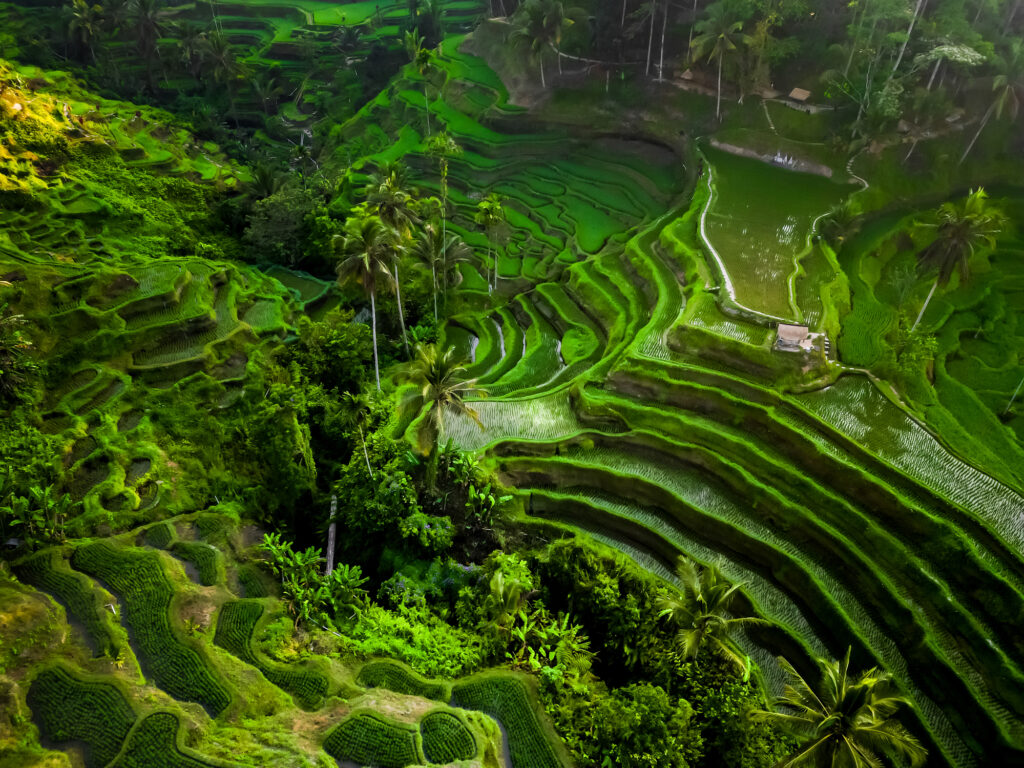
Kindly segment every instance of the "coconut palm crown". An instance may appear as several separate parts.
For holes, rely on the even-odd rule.
[[[915,768],[925,765],[927,751],[893,716],[908,701],[904,697],[892,694],[889,674],[874,667],[856,676],[850,672],[850,649],[841,661],[817,659],[822,676],[817,686],[812,686],[784,659],[779,660],[790,679],[777,703],[784,711],[759,711],[752,713],[756,719],[773,722],[803,740],[797,750],[778,763],[776,768],[882,768],[885,759],[896,759],[899,765],[909,764]]]

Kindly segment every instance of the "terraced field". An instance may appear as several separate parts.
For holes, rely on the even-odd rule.
[[[468,151],[451,164],[451,187],[464,222],[479,194],[497,190],[509,200],[511,237],[497,256],[497,290],[486,289],[487,257],[464,267],[464,310],[447,325],[445,342],[462,350],[489,397],[473,403],[485,428],[453,417],[447,432],[460,446],[487,454],[519,496],[526,514],[590,533],[668,580],[675,556],[685,553],[703,563],[720,561],[728,577],[744,582],[745,610],[772,620],[772,627],[740,638],[770,688],[782,683],[773,659],[778,653],[805,667],[813,655],[839,656],[851,644],[858,665],[879,664],[890,670],[915,704],[914,727],[928,743],[937,765],[968,766],[1024,761],[1024,648],[1014,629],[1024,618],[1024,496],[951,451],[869,379],[837,362],[831,343],[803,356],[773,351],[770,316],[808,321],[813,331],[835,332],[838,314],[832,300],[843,279],[832,252],[810,241],[814,219],[848,190],[834,183],[772,168],[793,194],[815,202],[788,220],[774,220],[767,209],[747,223],[741,214],[708,217],[708,185],[695,178],[695,155],[668,146],[596,136],[578,139],[556,157],[549,151],[547,129],[503,106],[500,99],[486,120],[466,112],[438,115]],[[706,156],[718,202],[755,197],[765,189],[735,190],[734,174],[718,169],[736,160]],[[479,87],[485,80],[472,61],[448,48],[448,54]],[[430,165],[419,165],[429,187]]]

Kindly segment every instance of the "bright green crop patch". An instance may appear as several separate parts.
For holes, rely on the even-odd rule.
[[[440,711],[427,714],[420,723],[424,755],[430,763],[446,764],[458,760],[469,760],[477,755],[477,746],[471,730],[453,713]]]
[[[135,719],[135,714],[119,690],[113,684],[80,680],[59,666],[46,669],[32,681],[26,700],[45,740],[56,743],[79,742],[85,745],[85,768],[102,768],[115,758]]]
[[[421,763],[417,728],[388,720],[372,712],[362,711],[351,715],[330,733],[324,743],[324,750],[340,761],[350,762],[363,766],[376,766],[380,768],[403,768]]]
[[[83,625],[96,654],[114,657],[117,653],[117,644],[107,624],[101,617],[103,608],[89,579],[83,575],[64,568],[58,568],[55,561],[59,556],[59,550],[48,550],[21,563],[14,570],[20,580],[47,592],[64,605],[71,616]]]
[[[177,735],[179,727],[178,719],[172,714],[167,712],[156,712],[144,718],[131,733],[124,750],[110,768],[214,768],[213,764],[196,758],[182,752],[178,745]]]
[[[220,556],[218,550],[206,543],[179,541],[172,546],[170,551],[178,558],[192,564],[198,571],[199,582],[205,586],[213,586],[219,582],[219,566]]]
[[[73,567],[99,577],[122,598],[125,623],[129,629],[144,674],[167,693],[180,700],[198,702],[215,717],[229,705],[230,696],[198,653],[175,635],[170,625],[168,613],[173,595],[173,590],[163,571],[157,555],[153,552],[118,548],[105,540],[77,549],[72,559]]]
[[[285,669],[262,660],[252,649],[251,640],[264,608],[258,603],[250,600],[242,600],[224,604],[219,617],[214,642],[240,659],[255,667],[272,683],[292,695],[301,707],[308,710],[315,709],[322,703],[328,692],[328,680],[323,676],[309,671]]]
[[[549,742],[531,702],[525,684],[515,675],[498,673],[479,676],[453,686],[454,705],[467,709],[479,710],[499,720],[507,731],[513,768],[562,768],[562,763]]]
[[[149,546],[159,549],[166,549],[175,537],[172,527],[167,523],[160,523],[147,529],[144,535],[144,543]]]
[[[399,693],[427,698],[444,702],[450,697],[449,688],[446,684],[423,679],[397,662],[390,660],[381,660],[366,664],[360,671],[357,680],[358,684],[368,688],[382,688]]]

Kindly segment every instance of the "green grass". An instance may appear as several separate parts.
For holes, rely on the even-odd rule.
[[[119,689],[112,684],[85,680],[74,675],[61,666],[46,667],[32,681],[25,699],[40,729],[42,738],[47,742],[59,745],[78,742],[85,745],[85,768],[102,768],[110,763],[118,753],[135,720],[135,714]]]
[[[391,660],[379,660],[365,664],[360,671],[356,680],[359,685],[369,688],[382,688],[399,693],[427,698],[444,702],[450,697],[450,686],[443,682],[424,679],[398,662]]]
[[[374,712],[356,711],[329,733],[323,744],[324,750],[338,761],[382,768],[402,768],[422,763],[419,733],[417,727],[392,721]]]
[[[458,683],[453,688],[453,700],[456,706],[481,711],[497,719],[504,727],[507,733],[513,768],[563,768],[564,764],[549,742],[549,737],[541,723],[523,679],[513,674],[496,672],[483,674]]]
[[[442,711],[435,711],[427,715],[421,720],[420,725],[424,755],[430,763],[445,764],[461,760],[470,760],[477,755],[477,743],[470,728],[454,713]]]
[[[310,671],[288,669],[282,665],[270,663],[259,656],[252,648],[252,637],[264,610],[262,605],[252,600],[243,600],[226,603],[219,614],[214,642],[243,661],[255,667],[272,683],[293,696],[295,700],[303,709],[312,710],[320,706],[328,693],[328,679],[322,675]]]
[[[184,642],[171,628],[169,614],[174,591],[164,572],[157,555],[153,552],[121,548],[104,540],[77,549],[72,558],[73,566],[100,579],[121,597],[124,620],[144,674],[163,690],[179,700],[197,702],[215,717],[230,704],[230,694],[218,680],[208,663],[194,648]]]

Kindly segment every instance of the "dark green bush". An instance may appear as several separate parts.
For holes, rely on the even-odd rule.
[[[453,687],[454,705],[467,709],[479,710],[499,720],[507,732],[513,768],[562,768],[562,764],[548,738],[531,703],[529,693],[523,681],[513,674],[493,673],[479,676]]]
[[[116,757],[135,720],[135,714],[119,690],[113,684],[80,680],[59,666],[44,670],[31,683],[26,699],[45,741],[56,743],[80,742],[85,745],[85,768],[102,768]]]
[[[476,741],[469,727],[453,713],[440,711],[427,714],[420,723],[424,756],[432,763],[444,764],[459,760],[469,760],[477,755]]]
[[[359,685],[369,688],[382,688],[399,693],[427,698],[440,701],[447,701],[449,697],[449,686],[441,682],[428,681],[411,672],[397,662],[390,660],[381,660],[368,663],[360,671],[356,681]]]
[[[162,569],[157,555],[153,552],[118,548],[105,540],[75,550],[72,566],[103,580],[122,599],[123,619],[129,629],[143,673],[159,687],[179,700],[198,702],[214,716],[224,711],[231,698],[198,653],[179,639],[171,629],[168,612],[173,594],[173,590]]]
[[[166,712],[156,712],[143,719],[131,733],[124,751],[110,768],[215,768],[213,764],[183,753],[178,746],[177,735],[179,724],[178,720],[173,714]]]
[[[72,617],[83,625],[96,655],[117,656],[118,647],[109,627],[102,619],[103,608],[90,580],[82,574],[55,567],[55,558],[59,558],[58,550],[47,550],[21,563],[14,570],[20,580],[50,594],[61,603]]]
[[[273,684],[290,694],[303,709],[311,710],[317,708],[327,695],[328,683],[326,677],[309,671],[288,669],[268,663],[257,655],[252,648],[251,639],[264,608],[259,603],[249,600],[226,603],[220,611],[214,642],[240,659],[255,667]]]
[[[271,592],[267,587],[265,579],[257,566],[251,564],[247,564],[239,568],[238,575],[238,580],[243,592],[244,598],[261,598],[271,596]]]
[[[371,712],[359,712],[352,715],[331,731],[324,743],[324,750],[339,761],[350,762],[363,766],[374,766],[380,768],[403,768],[421,763],[417,742],[418,733],[413,726],[396,723]]]
[[[197,542],[178,541],[169,550],[178,558],[194,565],[197,569],[200,583],[205,586],[212,586],[218,583],[218,565],[220,557],[218,550],[210,545]]]

